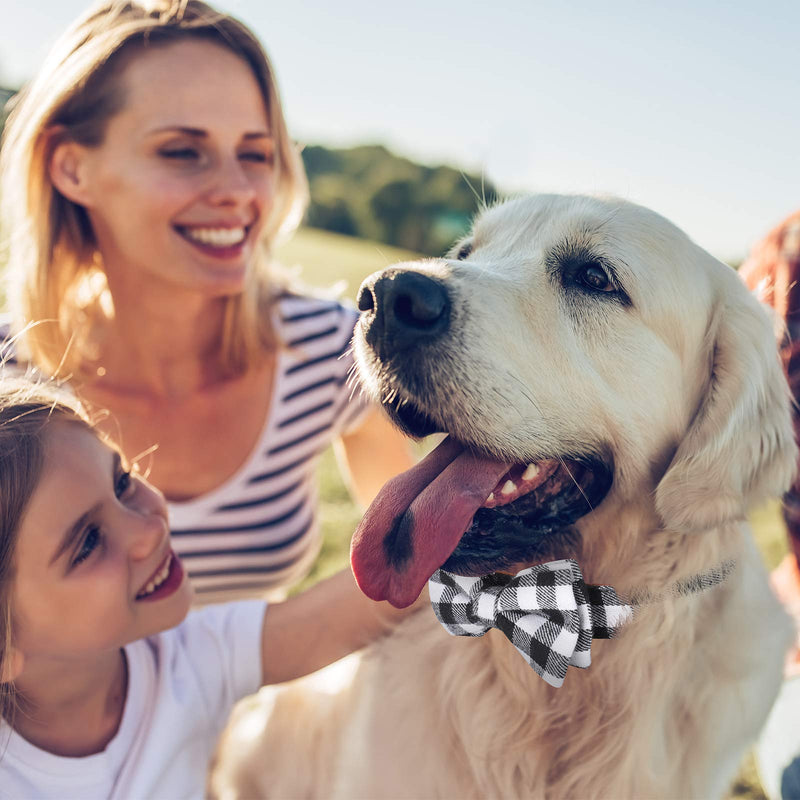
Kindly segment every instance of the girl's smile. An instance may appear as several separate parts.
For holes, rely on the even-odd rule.
[[[184,578],[184,572],[180,561],[171,549],[160,567],[136,596],[136,601],[153,601],[162,599],[171,595],[180,587]]]

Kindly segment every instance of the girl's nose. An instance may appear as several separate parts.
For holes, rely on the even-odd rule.
[[[169,535],[165,501],[162,493],[142,480],[136,488],[136,495],[129,507],[129,512],[132,516],[130,523],[131,536],[130,543],[130,555],[134,560],[147,559],[158,548]]]

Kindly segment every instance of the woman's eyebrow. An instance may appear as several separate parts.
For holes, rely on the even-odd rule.
[[[169,132],[178,133],[200,139],[207,138],[209,134],[206,130],[189,126],[175,125],[169,125],[149,131],[149,135],[157,135]],[[243,134],[242,138],[246,140],[261,139],[273,139],[272,133],[268,130],[258,130]]]

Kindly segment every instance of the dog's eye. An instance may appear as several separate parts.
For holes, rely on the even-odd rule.
[[[467,242],[462,245],[459,249],[456,255],[456,259],[460,261],[468,258],[472,251],[473,247],[472,242]]]
[[[612,292],[617,290],[605,269],[598,262],[591,262],[582,266],[576,274],[576,280],[586,287],[594,291],[603,292]]]

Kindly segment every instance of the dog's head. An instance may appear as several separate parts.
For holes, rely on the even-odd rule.
[[[650,492],[665,527],[681,530],[705,529],[742,516],[749,505],[784,490],[793,475],[796,456],[786,389],[768,316],[735,275],[658,214],[622,201],[580,197],[533,196],[512,200],[483,212],[469,236],[446,258],[398,265],[369,277],[360,288],[359,305],[363,314],[354,340],[360,377],[368,392],[384,405],[399,426],[414,437],[442,430],[450,438],[421,465],[390,483],[367,514],[354,542],[353,565],[366,593],[403,605],[412,601],[434,569],[442,565],[460,574],[479,574],[524,565],[549,554],[549,544],[568,534],[574,521],[600,507],[610,490],[618,498]]]

